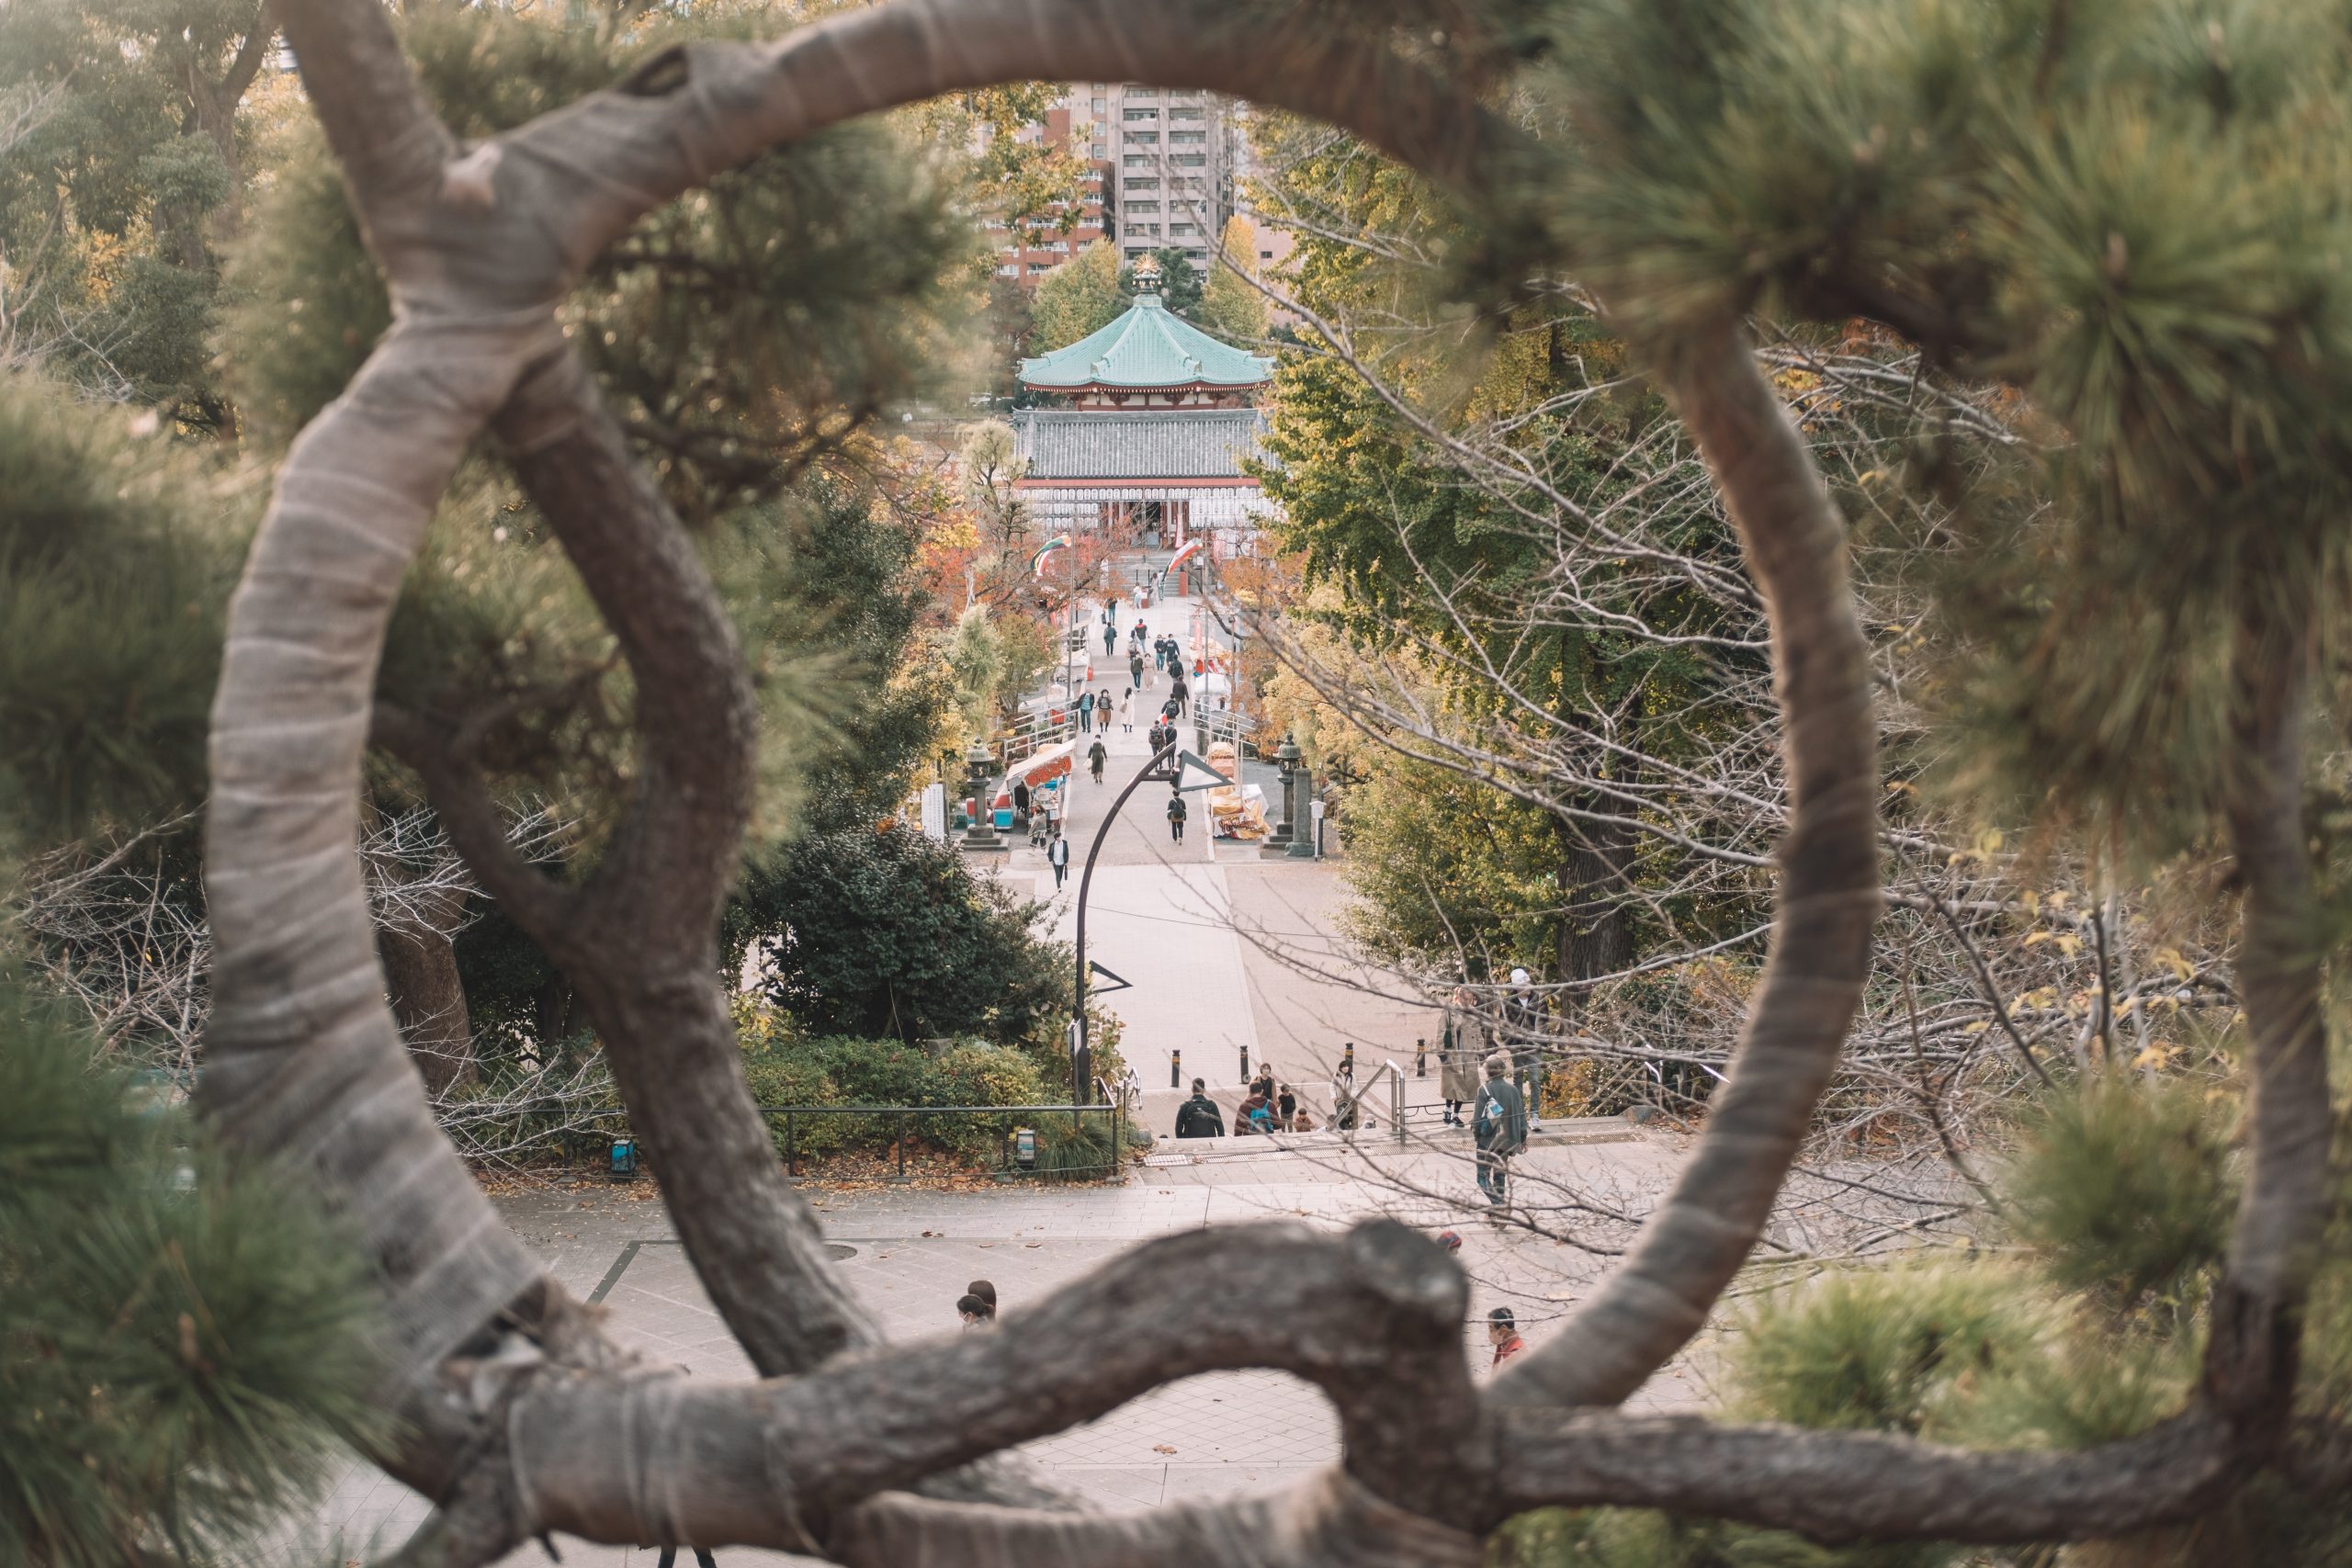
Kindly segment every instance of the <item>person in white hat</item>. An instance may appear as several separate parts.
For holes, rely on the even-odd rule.
[[[1510,974],[1510,993],[1505,1001],[1505,1032],[1514,1068],[1514,1078],[1523,1093],[1529,1135],[1540,1133],[1540,1109],[1544,1079],[1544,1024],[1541,1004],[1533,989],[1530,974],[1524,967],[1514,967]]]

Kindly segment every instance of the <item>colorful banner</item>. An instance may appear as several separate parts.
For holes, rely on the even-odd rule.
[[[1043,577],[1045,564],[1048,558],[1058,551],[1069,549],[1072,542],[1068,535],[1060,535],[1049,539],[1035,552],[1032,559],[1033,579]]]

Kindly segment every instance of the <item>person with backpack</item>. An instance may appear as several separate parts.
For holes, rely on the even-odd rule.
[[[1107,752],[1102,739],[1098,737],[1092,743],[1088,752],[1088,759],[1092,780],[1099,784],[1103,782]]]
[[[1510,1081],[1510,1057],[1499,1052],[1488,1057],[1484,1066],[1488,1078],[1478,1097],[1471,1123],[1477,1152],[1477,1184],[1493,1206],[1505,1207],[1508,1201],[1508,1160],[1524,1148],[1529,1133],[1525,1103],[1517,1086]]]
[[[1055,887],[1057,892],[1063,888],[1067,877],[1069,857],[1069,845],[1066,838],[1057,834],[1047,848],[1046,854],[1047,861],[1054,873]]]
[[[1142,689],[1145,683],[1145,664],[1139,649],[1130,653],[1128,663],[1131,678],[1130,692]]]
[[[1180,1139],[1204,1137],[1221,1137],[1226,1134],[1221,1109],[1205,1092],[1204,1079],[1196,1077],[1193,1081],[1191,1098],[1180,1108],[1176,1122],[1175,1136]]]
[[[1172,843],[1183,843],[1185,823],[1188,813],[1188,806],[1180,793],[1171,793],[1166,810],[1166,816],[1170,827]]]

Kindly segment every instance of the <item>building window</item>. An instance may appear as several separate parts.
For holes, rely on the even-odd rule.
[[[1171,155],[1170,162],[1179,167],[1191,168],[1204,167],[1206,163],[1205,153],[1183,153]]]
[[[1066,241],[1057,240],[1043,247],[1048,253],[1059,254],[1067,254],[1069,250],[1069,243]]]
[[[1159,117],[1158,107],[1127,107],[1123,110],[1123,122],[1129,123],[1150,121],[1156,121]]]
[[[1123,167],[1129,170],[1139,170],[1148,169],[1153,166],[1151,159],[1139,155],[1128,155],[1123,161]]]
[[[1203,118],[1204,109],[1197,105],[1180,104],[1170,107],[1170,118],[1179,120],[1199,120]]]
[[[1274,253],[1271,250],[1261,250],[1259,254],[1261,261],[1272,262],[1274,258]]]
[[[1198,237],[1201,233],[1200,225],[1190,223],[1176,223],[1169,226],[1168,232],[1171,237]]]
[[[1205,130],[1180,130],[1170,132],[1169,139],[1170,145],[1203,145],[1205,141]]]
[[[1091,112],[1098,116],[1102,115],[1106,109],[1106,100],[1102,97],[1097,96],[1091,99]]]
[[[1026,270],[1033,275],[1044,274],[1052,270],[1052,264],[1045,263],[1029,263]]]
[[[1197,269],[1204,267],[1209,260],[1205,251],[1189,251],[1185,253],[1189,262]]]
[[[1160,203],[1155,199],[1130,203],[1127,209],[1131,215],[1150,215],[1157,216],[1161,210]]]
[[[1009,263],[999,265],[996,269],[997,275],[1006,276],[1018,276],[1021,272],[1020,265]]]
[[[1148,192],[1158,192],[1160,187],[1159,179],[1155,177],[1132,179],[1125,182],[1124,188],[1129,193]]]
[[[1159,141],[1159,134],[1156,131],[1129,131],[1126,136],[1127,142],[1132,145],[1157,146]]]
[[[1160,231],[1159,224],[1128,224],[1126,233],[1132,237],[1159,237]]]

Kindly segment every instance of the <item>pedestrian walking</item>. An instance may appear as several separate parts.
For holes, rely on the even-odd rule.
[[[1298,1111],[1296,1099],[1293,1086],[1283,1084],[1280,1089],[1276,1103],[1279,1122],[1284,1131],[1293,1129]]]
[[[1485,1053],[1485,1029],[1468,987],[1457,987],[1446,1013],[1441,1046],[1441,1093],[1446,1108],[1443,1122],[1448,1126],[1464,1124],[1463,1109],[1477,1098],[1479,1086],[1478,1067]]]
[[[1185,712],[1189,695],[1189,687],[1180,668],[1172,679],[1170,699],[1179,716]]]
[[[1091,732],[1093,706],[1090,694],[1081,693],[1079,697],[1077,706],[1080,732],[1084,733]]]
[[[1102,739],[1098,737],[1093,742],[1087,754],[1091,776],[1095,783],[1102,784],[1103,780],[1107,752]]]
[[[1497,1371],[1510,1359],[1524,1349],[1524,1342],[1516,1330],[1514,1314],[1509,1307],[1496,1307],[1488,1314],[1488,1340],[1494,1350],[1489,1372]]]
[[[1120,696],[1118,716],[1123,734],[1132,734],[1135,701],[1133,689]]]
[[[1477,1151],[1477,1181],[1481,1190],[1497,1209],[1508,1202],[1508,1160],[1522,1150],[1527,1141],[1529,1124],[1523,1100],[1517,1086],[1510,1080],[1510,1058],[1499,1051],[1487,1058],[1485,1066],[1487,1077],[1475,1106],[1472,1126]]]
[[[1184,830],[1188,807],[1182,795],[1171,793],[1166,810],[1166,816],[1170,827],[1172,842],[1181,843],[1184,840]]]
[[[1505,1019],[1517,1082],[1522,1088],[1530,1133],[1540,1133],[1540,1111],[1545,1082],[1545,1041],[1542,1005],[1533,989],[1528,970],[1515,966],[1510,972],[1510,988],[1505,1003]]]
[[[1097,727],[1104,734],[1108,734],[1113,706],[1113,700],[1107,689],[1097,693],[1095,701]]]
[[[1116,630],[1106,612],[1102,634],[1103,652],[1106,660],[1114,653],[1116,642]]]
[[[1224,1136],[1225,1129],[1222,1112],[1216,1102],[1205,1094],[1204,1079],[1197,1077],[1192,1081],[1192,1096],[1180,1109],[1177,1116],[1175,1136],[1179,1139]]]
[[[1131,679],[1130,691],[1141,689],[1144,684],[1145,670],[1143,659],[1139,649],[1131,652],[1128,662]]]
[[[1048,846],[1046,853],[1048,864],[1053,870],[1056,891],[1062,890],[1067,877],[1069,856],[1069,846],[1067,839],[1057,835]]]
[[[1026,779],[1016,778],[1010,792],[1017,825],[1025,826],[1030,813],[1032,799],[1032,792]]]

